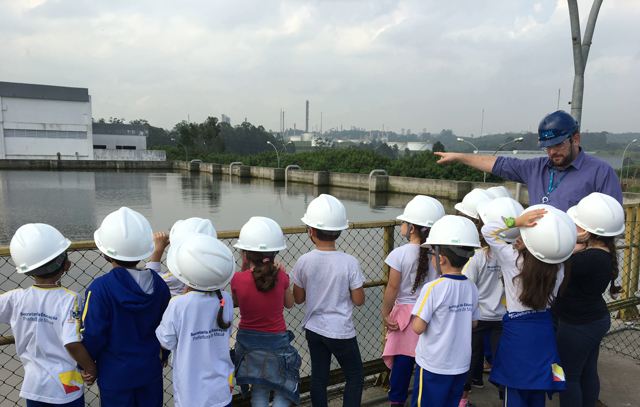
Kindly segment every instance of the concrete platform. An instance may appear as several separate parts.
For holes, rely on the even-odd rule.
[[[613,407],[640,407],[640,361],[602,349],[599,360],[599,374],[601,383],[600,406]],[[487,377],[485,374],[485,387],[481,389],[473,389],[469,399],[475,407],[501,407],[496,388],[487,381]],[[363,395],[363,406],[372,406],[387,405],[386,391],[380,387],[371,387],[366,389]],[[342,406],[342,398],[332,399],[329,405],[335,407]],[[556,394],[554,399],[547,402],[547,406],[554,407],[559,406],[558,398]]]

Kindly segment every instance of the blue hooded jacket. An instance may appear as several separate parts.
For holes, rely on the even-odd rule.
[[[117,267],[105,275],[94,280],[87,289],[83,314],[83,343],[91,356],[96,362],[98,370],[98,384],[101,389],[130,389],[144,386],[162,378],[162,368],[160,356],[161,349],[155,333],[170,299],[170,292],[165,282],[154,272],[150,271],[153,277],[153,294],[147,294],[143,291],[125,268]]]

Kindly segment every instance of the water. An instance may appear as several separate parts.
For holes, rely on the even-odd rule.
[[[309,202],[320,193],[329,193],[339,198],[345,204],[350,221],[357,222],[394,219],[414,195],[380,193],[372,195],[367,191],[292,183],[286,185],[266,180],[183,172],[168,173],[160,172],[0,171],[0,245],[6,245],[17,228],[24,223],[37,222],[52,224],[71,240],[90,240],[101,221],[109,213],[124,205],[138,211],[148,218],[155,230],[169,230],[174,221],[194,216],[211,219],[217,230],[237,230],[252,216],[269,216],[283,227],[302,225],[300,220]],[[453,202],[443,202],[450,213]]]

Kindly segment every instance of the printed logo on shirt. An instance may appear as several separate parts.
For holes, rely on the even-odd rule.
[[[73,323],[78,322],[81,318],[81,312],[78,310],[75,310],[71,311],[68,319],[67,320],[68,323]]]
[[[500,273],[501,271],[501,266],[499,265],[488,265],[486,268],[487,271],[492,272],[496,272]]]
[[[471,312],[473,309],[473,304],[467,303],[460,303],[462,304],[451,305],[447,308],[450,310],[448,311],[453,313],[456,312],[463,312],[467,311]]]
[[[190,335],[193,341],[206,339],[210,339],[214,337],[221,337],[225,335],[225,330],[219,328],[214,328],[214,329],[192,332]]]
[[[565,374],[563,368],[557,364],[553,363],[551,367],[552,367],[552,371],[553,379],[554,382],[564,382],[565,380]]]
[[[42,322],[52,324],[59,319],[57,316],[48,315],[44,313],[40,312],[20,312],[20,316],[23,321],[34,322]]]
[[[81,390],[81,388],[83,381],[81,374],[76,370],[64,372],[59,374],[59,378],[64,388],[65,394],[69,394]]]

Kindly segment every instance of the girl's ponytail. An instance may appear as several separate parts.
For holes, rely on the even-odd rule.
[[[277,276],[279,269],[274,261],[277,252],[256,252],[246,251],[245,255],[248,261],[254,266],[252,273],[256,287],[261,292],[267,292],[275,287],[277,280]]]
[[[217,323],[220,328],[225,329],[229,328],[231,324],[228,322],[224,321],[223,315],[225,302],[220,289],[214,291],[216,295],[220,302],[220,304],[217,316]]]
[[[412,294],[416,292],[418,288],[422,285],[426,278],[428,273],[429,265],[429,249],[421,246],[419,252],[418,266],[417,267],[415,280],[411,292]],[[419,235],[421,243],[425,242],[431,228],[412,224],[409,224],[409,227],[413,226]]]

